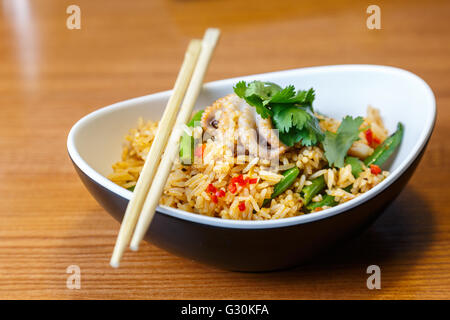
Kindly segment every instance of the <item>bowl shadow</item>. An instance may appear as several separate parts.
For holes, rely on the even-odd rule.
[[[371,265],[378,265],[382,272],[382,282],[384,278],[389,286],[393,287],[417,262],[430,245],[433,239],[434,225],[431,208],[413,188],[407,186],[392,204],[388,207],[374,224],[360,235],[351,239],[337,247],[331,249],[308,262],[302,265],[288,270],[257,274],[252,275],[253,280],[258,280],[284,286],[287,291],[302,288],[314,288],[316,292],[321,292],[330,285],[338,289],[342,284],[342,290],[351,288],[374,292],[383,290],[368,290],[366,286],[366,279],[371,275],[366,272],[367,267]]]
[[[348,263],[357,264],[363,264],[371,262],[380,264],[387,263],[395,259],[402,259],[407,258],[409,262],[416,260],[429,245],[432,240],[433,220],[431,209],[415,190],[407,186],[393,203],[386,209],[378,220],[369,228],[359,236],[339,248],[332,250],[328,256],[324,257],[317,261],[316,265],[328,265]]]

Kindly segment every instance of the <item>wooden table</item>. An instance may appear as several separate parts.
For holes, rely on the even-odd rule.
[[[140,1],[102,0],[52,1],[2,0],[0,25],[0,298],[13,299],[21,298],[92,299],[104,298],[221,299],[330,299],[381,299],[450,298],[450,211],[449,207],[450,127],[450,1],[376,1],[381,9],[381,30],[370,30],[366,27],[367,1],[325,1],[320,4],[302,3],[298,0],[262,2],[258,0],[237,1],[192,1],[164,0]],[[138,253],[127,252],[122,267],[114,271],[108,264],[119,225],[90,196],[76,175],[66,151],[66,139],[69,129],[79,118],[96,109],[114,102],[171,88],[189,39],[201,36],[208,26],[218,26],[223,33],[206,81],[257,73],[317,65],[356,63],[393,65],[412,71],[425,79],[433,89],[437,97],[438,116],[435,130],[423,160],[407,187],[385,214],[361,237],[330,255],[307,265],[288,271],[257,274],[227,272],[174,256],[146,243]],[[81,30],[66,29],[66,7],[73,2],[81,8]],[[368,290],[366,268],[373,263],[381,267],[382,290]],[[66,289],[66,267],[77,264],[81,269],[81,290]]]

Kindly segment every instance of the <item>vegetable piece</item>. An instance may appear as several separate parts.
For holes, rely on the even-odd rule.
[[[319,121],[313,113],[312,103],[315,97],[314,91],[312,88],[307,91],[301,90],[296,92],[295,87],[291,85],[284,88],[270,82],[255,81],[248,83],[241,81],[234,88],[235,93],[249,104],[255,107],[257,112],[263,118],[271,117],[275,128],[279,130],[279,137],[282,142],[288,146],[292,146],[299,141],[305,146],[309,146],[314,145],[323,140],[323,133],[319,125]]]
[[[211,193],[215,193],[217,190],[215,186],[213,184],[209,184],[206,189],[206,192]]]
[[[187,134],[188,133],[183,133],[183,134],[180,141],[180,149],[179,153],[180,161],[183,165],[190,165],[193,163],[194,153],[194,140],[192,136]]]
[[[283,174],[284,177],[274,186],[274,190],[272,194],[272,198],[276,197],[285,191],[293,184],[299,173],[300,172],[298,167],[293,167],[293,168],[286,170]]]
[[[379,145],[380,143],[380,139],[379,139],[375,136],[374,135],[371,129],[370,128],[365,131],[365,137],[370,147],[374,147],[373,148]]]
[[[224,197],[226,194],[224,190],[220,189],[221,190],[219,190],[214,194],[219,198]]]
[[[302,194],[304,200],[305,205],[308,205],[311,200],[315,196],[325,188],[325,180],[323,175],[315,179],[313,179],[311,184],[304,187],[303,188],[300,193]]]
[[[323,142],[323,146],[325,151],[325,156],[328,161],[330,166],[340,167],[339,168],[344,166],[344,160],[347,153],[353,142],[359,140],[359,128],[364,120],[361,116],[354,119],[350,116],[346,116],[342,121],[336,133],[328,131],[325,132],[325,138]]]
[[[231,183],[236,184],[236,182],[239,186],[244,187],[249,183],[250,179],[248,178],[244,179],[243,175],[242,174],[240,175],[231,179]]]
[[[279,137],[282,142],[288,146],[292,146],[300,140],[303,146],[311,146],[317,144],[317,142],[322,141],[324,136],[319,124],[318,119],[310,113],[298,107],[285,107],[277,105],[273,107],[274,115],[272,119],[275,126],[279,131]]]
[[[357,158],[348,156],[348,157],[345,158],[345,166],[350,164],[352,168],[352,174],[356,179],[363,170],[363,162]]]
[[[402,124],[398,122],[397,130],[380,145],[374,150],[373,154],[364,160],[364,164],[370,168],[373,174],[378,174],[382,172],[380,167],[392,154],[398,146],[402,140],[403,134],[404,129]],[[348,160],[353,157],[347,157],[345,163],[352,165],[352,173],[356,179],[362,171],[362,166],[360,172],[355,175],[354,171],[357,166],[356,164],[354,168],[354,164],[351,162],[355,160]],[[350,192],[353,185],[350,185],[343,189],[348,192]]]
[[[311,211],[315,211],[315,209],[324,207],[325,206],[332,207],[337,205],[338,203],[337,201],[336,203],[334,196],[328,195],[328,194],[324,196],[321,201],[313,203],[310,203],[310,204],[306,206],[307,210],[311,212]]]
[[[135,190],[135,186],[132,186],[126,189],[133,192]]]
[[[370,164],[370,169],[372,174],[377,175],[381,173],[382,172],[381,168],[377,165],[373,164]]]
[[[270,109],[266,107],[266,103],[263,102],[271,99],[269,98],[274,95],[278,92],[282,90],[279,86],[273,83],[268,82],[254,81],[247,85],[245,81],[239,81],[233,89],[237,95],[241,98],[245,99],[247,103],[255,107],[257,112],[261,117],[265,119],[274,114]]]
[[[205,191],[210,194],[210,197],[212,202],[217,204],[218,202],[218,198],[221,197],[225,196],[225,192],[222,190],[217,190],[217,189],[214,185],[210,183],[207,187]]]
[[[195,127],[195,124],[201,121],[201,120],[204,110],[199,110],[198,112],[194,114],[194,115],[191,119],[187,124],[188,127]]]
[[[232,194],[236,193],[237,189],[237,187],[235,183],[230,183],[228,187],[228,189]]]
[[[284,177],[274,186],[274,190],[272,194],[270,199],[265,199],[263,202],[263,206],[265,206],[269,203],[271,199],[273,199],[279,195],[287,190],[295,181],[298,176],[300,171],[298,167],[293,167],[293,168],[286,170],[283,174]]]
[[[238,206],[238,207],[241,212],[245,210],[246,208],[245,201],[241,201]]]
[[[186,134],[188,133],[183,133],[183,134],[180,141],[180,153],[179,151],[180,162],[184,165],[190,165],[193,163],[194,155],[194,140],[193,136]],[[195,114],[187,124],[188,127],[194,127],[196,123],[200,122],[204,110],[200,110]]]
[[[396,132],[395,132],[376,148],[373,153],[369,157],[364,160],[365,166],[369,166],[372,164],[377,165],[381,167],[386,161],[394,152],[400,144],[402,140],[403,136],[404,128],[402,123],[398,123]]]

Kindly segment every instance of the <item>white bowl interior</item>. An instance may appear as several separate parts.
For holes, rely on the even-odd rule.
[[[357,65],[317,67],[277,72],[218,81],[206,84],[197,102],[197,108],[203,108],[211,104],[216,99],[232,92],[232,86],[239,80],[257,80],[270,81],[283,85],[293,84],[297,89],[307,89],[312,87],[316,90],[315,110],[332,117],[340,119],[345,115],[364,116],[368,105],[378,108],[390,133],[395,131],[397,123],[401,121],[405,126],[405,134],[400,148],[388,169],[398,175],[409,165],[423,146],[431,132],[435,116],[435,103],[433,94],[427,84],[412,73],[393,67]],[[138,118],[142,117],[146,120],[159,120],[171,92],[168,91],[125,101],[99,110],[81,119],[71,131],[68,142],[69,152],[80,168],[91,176],[92,169],[104,177],[112,171],[111,165],[120,158],[125,135],[130,128],[136,127]],[[114,191],[122,188],[113,186],[102,179],[101,183]],[[325,211],[341,212],[348,203]],[[129,192],[123,189],[122,194]],[[322,212],[314,214],[320,216]]]

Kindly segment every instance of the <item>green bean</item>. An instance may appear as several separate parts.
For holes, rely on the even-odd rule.
[[[306,207],[310,212],[315,210],[316,208],[320,208],[325,206],[332,207],[337,205],[338,203],[337,201],[336,203],[334,196],[328,195],[328,194],[324,196],[321,201],[312,203],[310,204]]]
[[[312,180],[310,185],[305,186],[301,191],[302,196],[303,194],[304,204],[306,205],[311,201],[313,197],[323,190],[325,187],[325,180],[323,175],[322,175],[317,178]]]
[[[194,155],[194,138],[186,133],[183,133],[183,134],[180,141],[180,149],[179,154],[180,160],[183,165],[190,165],[193,163]],[[195,114],[187,124],[188,127],[194,127],[196,123],[200,121],[204,110],[200,110]]]
[[[381,144],[375,149],[371,156],[367,157],[364,161],[365,166],[370,166],[371,164],[380,166],[384,164],[387,159],[392,155],[401,142],[403,137],[404,128],[402,124],[398,123],[396,132],[395,132],[389,137]]]
[[[285,191],[293,184],[299,173],[299,168],[297,167],[293,167],[293,168],[286,170],[283,174],[284,177],[274,186],[274,192],[273,190],[272,198],[276,197]]]
[[[298,167],[293,167],[293,168],[286,170],[283,174],[284,177],[274,186],[274,190],[272,194],[270,199],[265,199],[263,202],[263,206],[265,206],[269,203],[271,199],[273,199],[279,195],[287,190],[294,183],[300,172]]]
[[[355,178],[358,178],[359,174],[363,171],[362,163],[363,163],[367,166],[370,166],[370,164],[374,164],[380,166],[391,156],[397,147],[400,143],[402,139],[404,129],[402,124],[398,122],[397,131],[389,137],[379,146],[375,149],[372,155],[367,158],[362,162],[359,159],[352,157],[346,157],[345,162],[346,165],[349,164],[352,166],[352,173]],[[353,185],[350,185],[343,189],[349,193]]]

